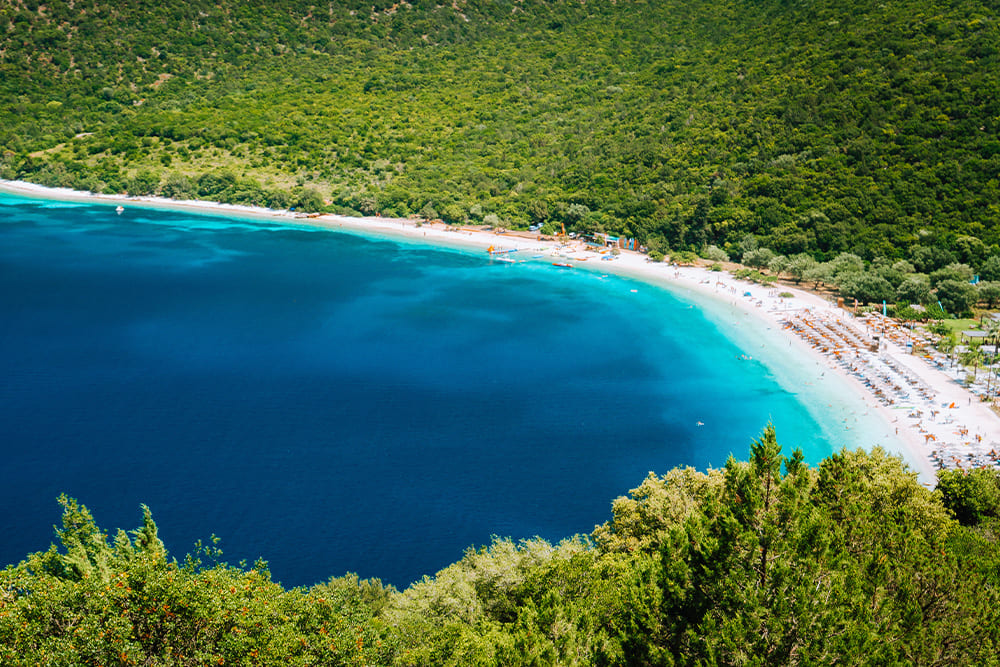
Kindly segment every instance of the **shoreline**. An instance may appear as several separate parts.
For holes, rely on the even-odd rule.
[[[984,458],[989,450],[1000,451],[1000,417],[946,373],[908,352],[904,341],[884,335],[876,354],[863,346],[871,341],[872,323],[856,317],[815,294],[791,287],[770,288],[738,280],[729,274],[698,267],[676,267],[660,262],[650,262],[644,254],[624,250],[610,262],[578,240],[566,244],[518,233],[502,234],[410,220],[375,217],[358,218],[331,214],[306,215],[268,209],[195,200],[179,201],[162,198],[95,194],[0,179],[0,193],[60,201],[127,205],[214,214],[236,215],[245,218],[424,243],[433,246],[483,251],[492,246],[532,254],[532,259],[631,278],[689,299],[714,320],[759,350],[782,385],[810,377],[813,386],[804,391],[813,402],[829,395],[852,391],[855,405],[844,419],[846,429],[859,429],[853,434],[870,433],[868,439],[856,445],[869,449],[877,445],[907,462],[923,484],[934,486],[938,465],[972,467],[970,454]],[[824,410],[815,404],[803,403],[812,413]],[[827,433],[832,445],[839,434]],[[778,293],[792,293],[792,298],[781,298]]]

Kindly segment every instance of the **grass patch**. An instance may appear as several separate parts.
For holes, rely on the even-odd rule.
[[[942,324],[948,328],[950,332],[958,334],[963,331],[974,330],[980,330],[980,323],[978,320],[969,318],[963,319],[949,319],[941,321]]]

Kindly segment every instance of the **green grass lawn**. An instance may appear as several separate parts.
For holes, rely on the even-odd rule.
[[[975,330],[981,330],[979,319],[966,318],[964,319],[954,319],[944,320],[943,324],[953,333],[959,334],[964,331]]]

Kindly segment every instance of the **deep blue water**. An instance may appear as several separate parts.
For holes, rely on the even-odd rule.
[[[460,558],[466,546],[487,544],[493,535],[560,539],[610,519],[611,500],[639,484],[650,469],[660,474],[677,465],[722,466],[730,453],[746,459],[750,442],[771,418],[814,462],[831,451],[821,425],[760,363],[738,360],[740,352],[699,310],[661,290],[611,276],[557,269],[548,263],[491,264],[486,256],[270,223],[130,207],[119,217],[109,205],[78,205],[0,195],[0,507],[0,565],[48,547],[59,519],[56,496],[63,491],[87,505],[104,529],[133,528],[141,523],[140,502],[150,505],[170,554],[178,558],[215,532],[230,563],[263,557],[285,585],[309,584],[351,571],[403,586]]]

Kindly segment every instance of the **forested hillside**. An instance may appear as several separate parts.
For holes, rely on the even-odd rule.
[[[215,199],[241,203],[441,218],[449,222],[495,220],[512,228],[534,222],[580,230],[601,229],[637,237],[653,250],[702,250],[713,243],[735,257],[746,251],[746,238],[783,255],[807,252],[821,261],[848,250],[864,258],[911,258],[916,247],[948,247],[961,237],[976,238],[988,249],[979,258],[1000,254],[1000,67],[997,7],[986,0],[903,0],[879,3],[862,0],[652,0],[389,2],[141,0],[135,2],[2,0],[0,12],[0,176],[92,190]]]
[[[822,664],[997,665],[1000,652],[1000,522],[1000,475],[990,470],[942,472],[936,492],[927,491],[898,461],[882,452],[839,452],[810,469],[797,451],[783,457],[771,427],[752,446],[749,462],[728,461],[722,470],[674,469],[661,477],[652,474],[627,496],[614,501],[612,519],[588,537],[575,537],[555,545],[536,539],[516,544],[506,538],[467,553],[458,562],[402,591],[348,574],[307,589],[287,590],[271,580],[266,564],[220,564],[217,544],[202,545],[180,562],[168,557],[148,508],[140,528],[108,538],[84,506],[66,497],[58,544],[0,572],[0,664],[123,665],[285,664],[300,665],[590,665]]]

